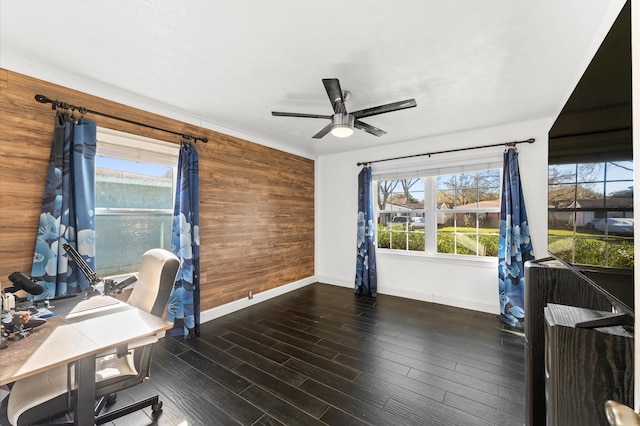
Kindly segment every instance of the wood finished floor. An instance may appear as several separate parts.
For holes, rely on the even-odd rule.
[[[158,392],[164,404],[163,413],[153,421],[149,409],[118,419],[114,425],[408,425],[524,425],[524,342],[522,337],[505,330],[494,315],[383,295],[374,298],[355,296],[351,289],[322,284],[314,284],[203,324],[200,339],[187,340],[165,337],[155,348],[151,379],[141,385],[119,393],[117,405]]]

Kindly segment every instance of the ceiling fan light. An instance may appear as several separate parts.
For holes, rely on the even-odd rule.
[[[354,118],[351,114],[343,113],[345,114],[333,114],[332,122],[331,135],[342,138],[350,136],[353,134],[353,130]]]
[[[353,128],[351,127],[347,124],[343,124],[341,125],[334,125],[331,130],[331,134],[334,136],[342,138],[350,136],[353,134]]]

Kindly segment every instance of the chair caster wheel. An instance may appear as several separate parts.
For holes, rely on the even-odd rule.
[[[163,406],[163,402],[161,401],[160,400],[157,404],[153,404],[151,407],[153,412],[156,413],[161,411]]]
[[[116,393],[113,393],[109,394],[106,400],[106,404],[109,405],[113,404],[116,402],[117,398],[117,394]]]

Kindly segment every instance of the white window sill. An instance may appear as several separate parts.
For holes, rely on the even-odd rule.
[[[423,262],[430,262],[450,264],[466,264],[473,263],[480,267],[497,268],[498,264],[498,257],[458,255],[434,254],[428,254],[423,252],[407,251],[384,249],[376,248],[376,256],[384,258],[401,258],[414,261]]]

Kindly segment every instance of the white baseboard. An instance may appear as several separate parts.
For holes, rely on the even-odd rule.
[[[494,314],[499,314],[498,296],[496,293],[496,301],[493,303],[481,300],[469,299],[456,296],[427,293],[416,291],[412,291],[390,287],[381,288],[379,285],[377,293],[393,296],[434,303],[466,309]],[[354,283],[325,276],[318,276],[317,281],[323,283],[349,288],[353,288]]]
[[[332,277],[324,276],[316,276],[317,282],[335,285],[338,286],[350,288],[354,288],[354,281],[348,281]]]
[[[200,317],[200,322],[203,323],[223,316],[267,300],[272,298],[306,286],[314,283],[318,281],[316,277],[312,276],[304,279],[280,286],[276,288],[262,292],[254,294],[252,299],[245,298],[238,300],[201,312]]]
[[[349,288],[353,287],[354,283],[325,276],[312,276],[301,280],[280,286],[276,288],[255,294],[252,299],[245,298],[238,300],[201,312],[200,318],[200,322],[204,323],[245,308],[317,282]],[[478,300],[447,296],[408,291],[404,289],[390,288],[380,289],[379,287],[378,292],[382,294],[435,303],[494,314],[499,314],[499,307],[497,303],[492,303]]]

